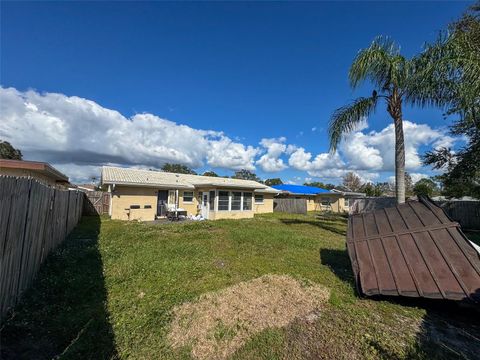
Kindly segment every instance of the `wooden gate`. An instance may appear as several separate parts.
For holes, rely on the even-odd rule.
[[[85,193],[88,201],[85,201],[84,212],[85,215],[100,215],[109,213],[110,199],[111,194],[106,192],[98,191],[89,191]]]

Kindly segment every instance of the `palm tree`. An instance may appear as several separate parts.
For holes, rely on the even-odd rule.
[[[421,71],[416,58],[408,59],[401,55],[399,47],[390,39],[382,37],[377,37],[368,48],[361,50],[356,57],[349,71],[349,79],[352,88],[356,88],[367,79],[375,86],[370,97],[359,97],[350,104],[337,109],[332,116],[329,128],[330,150],[335,152],[343,135],[354,130],[358,124],[375,111],[380,99],[385,101],[387,111],[393,120],[395,129],[395,164],[396,196],[398,204],[405,202],[405,150],[402,115],[402,104],[406,102],[412,104],[419,104],[423,106],[435,101],[421,95],[417,96],[419,87],[423,86],[424,82],[421,76]]]

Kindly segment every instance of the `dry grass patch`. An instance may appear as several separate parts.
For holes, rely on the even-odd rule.
[[[199,359],[224,359],[231,355],[245,343],[251,336],[268,328],[283,327],[300,317],[306,317],[313,312],[319,310],[329,297],[329,290],[316,284],[305,284],[287,275],[266,275],[250,281],[243,282],[217,292],[203,295],[197,301],[184,304],[174,308],[174,317],[168,337],[171,344],[174,348],[190,347],[192,356]]]

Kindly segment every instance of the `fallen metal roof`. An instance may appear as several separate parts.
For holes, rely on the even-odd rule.
[[[452,221],[443,210],[423,197],[418,201],[410,201],[396,206],[350,216],[348,224],[347,246],[358,290],[366,296],[379,295],[390,295],[458,300],[469,299],[480,303],[480,259],[479,255],[461,231],[458,223]]]

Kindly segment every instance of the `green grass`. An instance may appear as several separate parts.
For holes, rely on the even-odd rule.
[[[63,359],[101,359],[106,358],[167,359],[190,358],[189,349],[174,350],[167,341],[172,308],[187,301],[195,300],[199,295],[267,274],[284,274],[323,285],[331,290],[330,301],[314,321],[297,320],[283,328],[268,329],[253,336],[233,357],[237,359],[300,359],[304,358],[395,359],[475,358],[480,352],[479,314],[452,304],[414,299],[362,299],[356,295],[350,263],[345,247],[346,218],[338,216],[293,215],[275,213],[257,216],[253,219],[155,225],[86,217],[60,248],[48,258],[34,285],[25,295],[2,329],[0,347],[1,359],[50,359],[56,357]],[[219,324],[215,337],[221,340],[233,337],[235,333]]]

